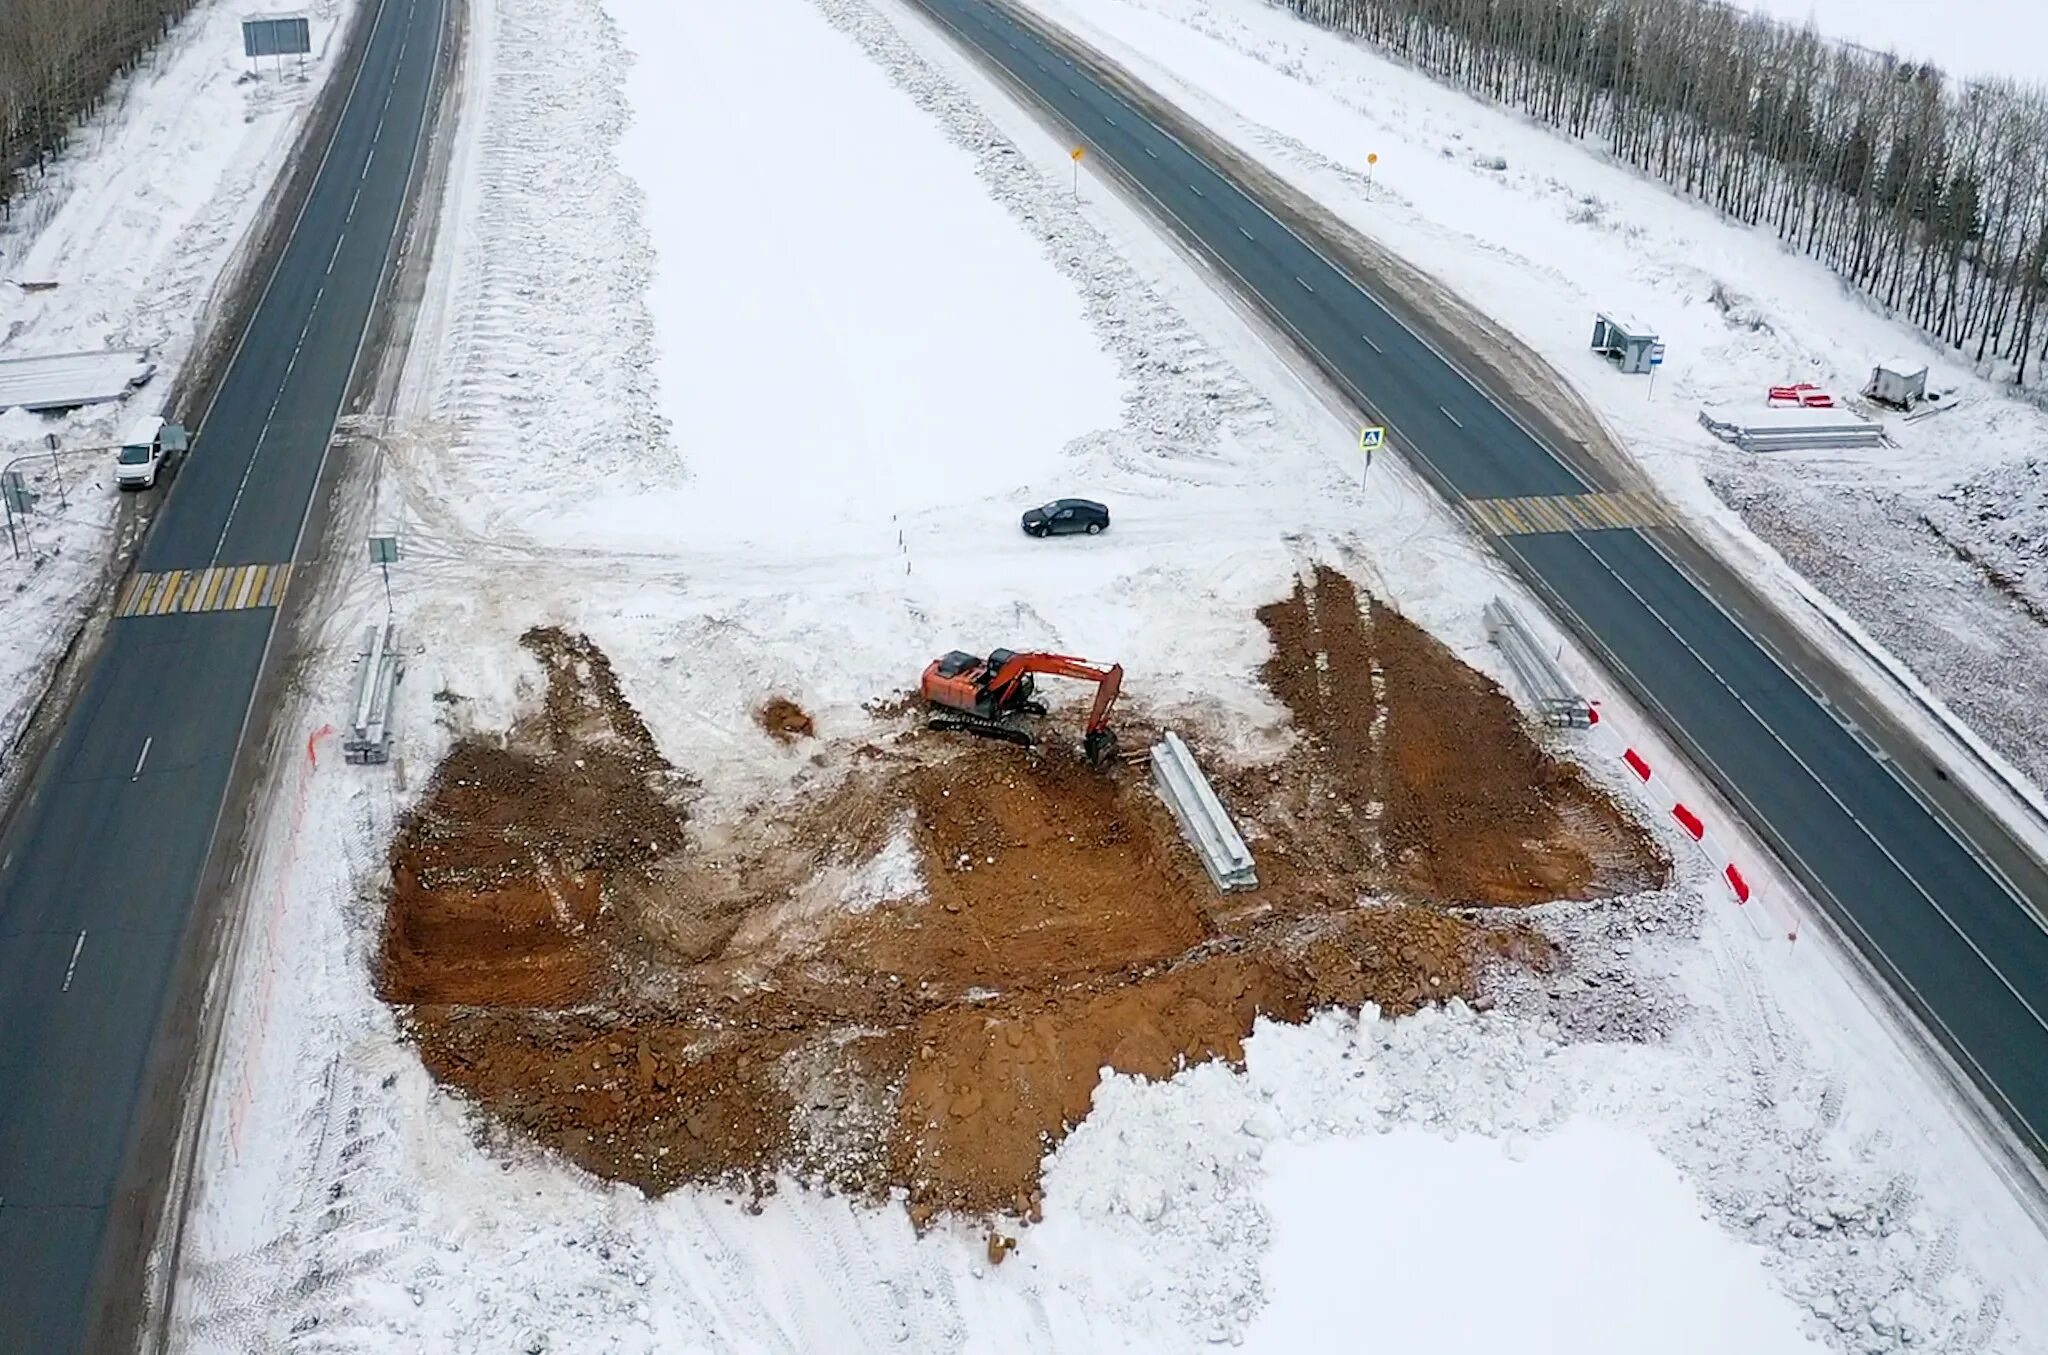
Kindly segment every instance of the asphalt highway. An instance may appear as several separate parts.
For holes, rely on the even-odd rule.
[[[158,581],[149,608],[114,622],[68,721],[0,841],[0,1351],[57,1355],[80,1348],[102,1295],[140,1288],[141,1274],[99,1274],[110,1202],[128,1179],[163,1167],[132,1160],[146,1071],[274,621],[302,528],[400,221],[436,64],[443,0],[369,0],[375,27],[304,209],[142,550],[138,586]],[[276,589],[196,589],[197,570],[255,564]]]
[[[2048,1151],[2048,874],[2006,829],[1949,783],[1836,672],[1801,654],[1740,581],[1669,525],[1654,519],[1588,527],[1586,508],[1617,488],[1536,436],[1362,286],[1222,169],[1162,128],[1156,96],[1134,97],[1133,86],[1103,79],[1093,61],[989,0],[917,0],[939,25],[1071,132],[1130,186],[1136,199],[1219,269],[1361,407],[1389,427],[1405,455],[1448,499],[1472,513],[1492,502],[1538,496],[1564,513],[1493,537],[1499,555],[1576,631],[1775,850],[2037,1157]]]

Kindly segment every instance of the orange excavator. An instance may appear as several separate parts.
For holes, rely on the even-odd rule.
[[[1114,759],[1118,745],[1107,719],[1122,685],[1123,668],[1114,664],[1104,668],[1070,656],[997,649],[984,658],[956,650],[930,663],[922,675],[921,694],[932,710],[927,726],[934,729],[963,731],[1029,746],[1035,741],[1031,721],[1048,713],[1046,707],[1034,698],[1035,676],[1042,674],[1095,682],[1097,694],[1083,740],[1084,757],[1091,766],[1100,767]]]

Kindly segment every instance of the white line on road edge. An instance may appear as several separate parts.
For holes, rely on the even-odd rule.
[[[76,967],[87,932],[82,928],[74,945],[74,948],[63,982],[61,991],[68,992],[74,977]]]
[[[1445,407],[1440,406],[1440,412],[1456,426],[1462,429],[1463,425],[1461,421]]]
[[[131,782],[138,780],[153,742],[153,736],[147,736],[142,747],[134,771],[131,775]]]

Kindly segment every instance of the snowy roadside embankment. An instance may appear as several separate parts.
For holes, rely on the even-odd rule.
[[[1558,370],[1667,495],[1690,511],[1696,526],[1797,614],[1809,614],[1784,572],[1788,563],[1844,607],[1996,748],[2038,782],[2048,778],[2048,749],[2034,734],[2035,712],[2048,704],[2048,667],[2040,664],[2048,580],[2039,545],[2048,530],[2030,461],[2048,438],[2048,415],[1965,373],[1947,354],[1844,289],[1828,270],[1536,125],[1502,112],[1259,0],[1118,0],[1083,7],[1066,0],[1027,0],[1032,7],[1089,41],[1348,222],[1462,295]],[[1866,451],[1750,454],[1714,441],[1697,423],[1703,406],[1764,411],[1769,387],[1806,381],[1853,401],[1877,361],[1901,352],[1929,364],[1929,388],[1953,388],[1952,409],[1914,424],[1885,415],[1893,445]],[[1669,355],[1655,382],[1619,374],[1586,349],[1595,313],[1636,316],[1664,338]]]
[[[124,504],[113,483],[114,442],[123,424],[139,413],[194,414],[162,408],[214,307],[239,279],[228,275],[342,45],[354,0],[318,0],[309,6],[315,51],[302,66],[252,75],[241,46],[241,10],[220,0],[196,6],[134,72],[117,80],[101,106],[0,226],[0,358],[135,347],[151,350],[156,375],[125,400],[46,417],[13,409],[0,415],[0,466],[16,465],[37,499],[21,533],[21,553],[0,552],[0,734],[0,754],[18,733],[97,593],[118,550],[130,547],[139,528],[135,501]],[[47,440],[53,435],[60,451],[53,467]]]
[[[392,769],[347,767],[320,736],[348,698],[352,637],[386,605],[375,574],[341,577],[312,608],[313,641],[261,845],[245,873],[252,912],[199,1160],[173,1336],[183,1351],[236,1352],[314,1340],[331,1350],[1192,1352],[1219,1338],[1256,1342],[1335,1294],[1299,1291],[1289,1142],[1321,1146],[1370,1174],[1407,1170],[1417,1133],[1465,1133],[1558,1199],[1567,1236],[1599,1226],[1593,1133],[1640,1169],[1644,1252],[1718,1256],[1731,1300],[1698,1335],[1716,1347],[1883,1349],[1906,1329],[1929,1345],[2019,1354],[2040,1322],[2037,1252],[1916,1071],[1862,1021],[1870,1049],[1832,1043],[1843,1008],[1801,1003],[1815,952],[1767,952],[1704,891],[1699,867],[1661,894],[1526,914],[1580,957],[1567,974],[1503,985],[1494,1011],[1258,1028],[1242,1074],[1212,1062],[1161,1085],[1115,1078],[1045,1169],[1044,1219],[998,1267],[973,1224],[943,1220],[920,1236],[906,1213],[788,1183],[764,1202],[688,1185],[655,1199],[592,1179],[490,1124],[435,1083],[375,987],[394,828],[456,738],[504,730],[541,689],[517,637],[538,623],[589,634],[666,758],[695,781],[691,831],[710,843],[837,774],[878,729],[864,704],[904,689],[929,657],[961,644],[1051,648],[1125,662],[1130,704],[1204,730],[1218,759],[1252,762],[1288,745],[1287,715],[1256,676],[1274,650],[1255,614],[1317,561],[1338,562],[1491,672],[1478,609],[1504,583],[1456,520],[1396,467],[1360,486],[1354,438],[1158,233],[1093,183],[1071,198],[1066,151],[919,20],[860,0],[771,0],[707,10],[628,0],[476,0],[439,254],[395,422],[370,430],[386,453],[379,511],[406,542],[391,587],[408,654]],[[1070,491],[1109,498],[1117,524],[1096,540],[1030,542],[1016,531],[1021,506]],[[754,718],[768,696],[795,700],[816,723],[816,739],[778,743]],[[1460,1254],[1432,1249],[1415,1284],[1484,1295]],[[1362,1213],[1356,1241],[1406,1237],[1407,1219]],[[676,148],[704,149],[704,175],[678,172]],[[1594,1325],[1617,1310],[1592,1294],[1575,1311]],[[1486,1198],[1444,1202],[1486,1229]],[[924,255],[954,295],[922,287]],[[885,846],[871,873],[905,880]]]

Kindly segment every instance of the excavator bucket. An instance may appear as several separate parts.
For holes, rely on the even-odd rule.
[[[1119,745],[1115,732],[1107,727],[1088,732],[1084,740],[1083,750],[1086,762],[1092,767],[1101,768],[1116,760]]]

